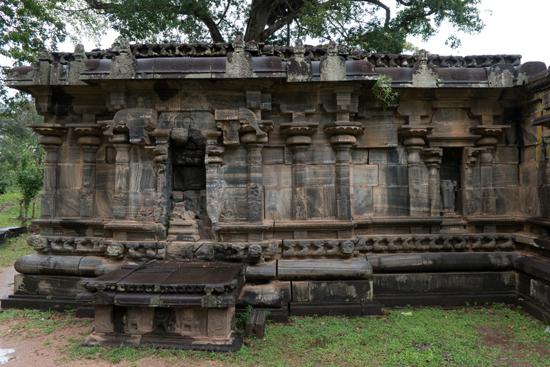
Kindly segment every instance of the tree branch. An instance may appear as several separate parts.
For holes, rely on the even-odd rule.
[[[436,9],[429,12],[420,14],[414,16],[410,16],[402,21],[394,28],[392,28],[392,31],[396,31],[402,28],[405,28],[406,30],[410,30],[409,29],[408,27],[410,23],[416,19],[422,18],[426,18],[431,15],[437,12],[439,10],[437,9]]]
[[[112,4],[110,3],[105,3],[99,0],[85,0],[91,8],[98,10],[107,10],[110,8]]]
[[[209,31],[211,36],[214,43],[221,43],[225,42],[225,41],[215,22],[213,20],[208,14],[200,12],[201,11],[196,11],[189,14],[195,16],[198,18],[205,24]]]
[[[181,14],[184,14],[196,17],[202,21],[208,29],[211,36],[213,42],[218,43],[225,42],[223,37],[220,32],[216,24],[207,12],[205,12],[200,9],[189,9],[180,5],[179,9]],[[107,3],[100,0],[85,0],[91,8],[98,10],[109,10],[117,4]],[[230,0],[228,0],[228,4],[229,6]]]
[[[288,13],[270,26],[262,32],[259,36],[258,42],[263,42],[272,35],[287,24],[291,23],[300,14],[300,10],[299,10]]]
[[[386,13],[385,21],[384,26],[385,27],[387,28],[389,25],[390,20],[391,16],[391,12],[390,8],[378,0],[351,0],[354,1],[360,1],[370,3],[378,6],[384,9]]]
[[[226,7],[222,16],[220,19],[216,24],[216,26],[220,26],[218,25],[223,21],[225,17],[229,7],[231,3],[231,0],[228,0],[227,3]]]

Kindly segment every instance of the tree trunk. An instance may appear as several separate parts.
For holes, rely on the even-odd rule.
[[[252,0],[250,15],[244,39],[246,42],[254,40],[254,41],[261,42],[265,41],[260,36],[265,28],[267,24],[269,13],[269,7],[268,5],[269,1],[257,0]]]
[[[28,214],[28,210],[30,202],[29,204],[28,202],[24,204],[24,217],[23,224],[24,222],[23,226],[27,226],[26,225]]]
[[[19,212],[19,217],[21,221],[21,226],[24,226],[24,219],[25,219],[23,215],[23,202],[22,200],[18,203],[20,203]]]

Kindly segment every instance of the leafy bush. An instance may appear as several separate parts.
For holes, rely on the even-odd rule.
[[[20,201],[24,209],[24,212],[21,219],[21,225],[25,225],[27,219],[28,209],[32,201],[40,191],[42,189],[43,181],[43,173],[42,168],[36,168],[34,167],[29,169],[20,171],[17,174],[17,185],[21,192],[23,199]]]

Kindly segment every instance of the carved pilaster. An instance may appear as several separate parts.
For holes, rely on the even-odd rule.
[[[154,209],[154,216],[155,222],[165,224],[166,215],[169,207],[169,186],[168,182],[169,166],[170,165],[168,151],[169,153],[169,147],[170,129],[165,130],[157,129],[150,134],[155,137],[156,144],[151,146],[147,146],[148,149],[152,149],[153,153],[155,156],[154,160],[156,172],[156,188],[155,192],[156,198],[156,205]]]
[[[307,220],[307,199],[305,187],[306,183],[306,167],[307,161],[306,152],[312,141],[311,136],[317,132],[318,127],[318,123],[310,123],[303,121],[299,121],[291,123],[285,123],[281,124],[281,130],[283,134],[289,135],[285,143],[290,146],[293,152],[293,164],[292,168],[293,178],[293,219],[298,220]]]
[[[128,215],[129,195],[129,178],[130,174],[129,159],[129,151],[132,145],[127,143],[128,139],[127,134],[115,134],[112,140],[117,142],[113,145],[116,150],[116,156],[115,160],[116,164],[115,173],[115,195],[113,205],[113,217],[117,220],[126,220]]]
[[[223,162],[222,155],[225,151],[224,147],[218,145],[218,140],[222,133],[221,131],[212,131],[208,133],[205,159],[206,173],[207,212],[213,226],[212,237],[216,242],[218,240],[216,231],[218,227],[219,218],[222,204],[221,199],[222,189],[220,181],[220,167]]]
[[[502,133],[505,129],[510,128],[510,125],[479,125],[470,129],[472,132],[482,136],[482,138],[476,141],[476,146],[484,148],[484,150],[480,152],[480,177],[481,199],[481,212],[486,215],[496,215],[496,196],[493,181],[493,153],[498,142],[497,136]]]
[[[261,151],[263,147],[267,142],[267,136],[258,136],[254,133],[246,133],[241,138],[241,143],[245,145],[248,151],[247,160],[247,165],[248,169],[247,176],[247,193],[248,215],[248,222],[253,223],[259,223],[263,222],[263,199],[262,158]]]
[[[51,218],[56,216],[56,192],[58,184],[57,169],[58,151],[63,142],[62,136],[65,134],[66,130],[64,126],[56,124],[37,124],[35,125],[29,125],[33,130],[42,136],[39,140],[39,144],[42,145],[46,153],[44,161],[44,169],[43,192],[41,203],[41,218]]]
[[[441,210],[441,189],[440,168],[443,152],[442,148],[425,148],[422,152],[424,156],[424,160],[428,168],[429,182],[428,190],[429,206],[430,216],[435,217],[440,216]]]
[[[97,136],[102,133],[100,124],[72,124],[67,127],[74,127],[76,133],[79,137],[77,141],[83,152],[83,161],[82,182],[80,196],[80,216],[84,218],[89,218],[94,216],[94,202],[96,162],[96,153],[100,144],[100,138]]]
[[[405,125],[400,127],[399,131],[401,135],[405,136],[404,144],[408,154],[408,170],[409,192],[410,216],[423,216],[431,214],[430,208],[429,191],[429,182],[426,182],[423,173],[425,168],[421,160],[420,153],[424,147],[426,137],[430,134],[434,127],[431,125]]]
[[[351,220],[351,182],[350,175],[351,153],[351,148],[357,144],[356,135],[362,133],[363,129],[362,124],[354,122],[345,121],[343,122],[337,122],[325,125],[325,133],[332,136],[330,141],[336,153],[335,164],[336,164],[335,177],[336,196],[337,204],[337,217],[342,220]]]
[[[461,182],[462,198],[462,213],[467,216],[477,215],[481,212],[480,198],[475,195],[480,192],[473,187],[479,187],[479,174],[474,178],[474,170],[477,163],[479,154],[485,150],[485,148],[466,147],[464,150],[462,162],[463,162],[463,169],[461,177],[462,183]]]

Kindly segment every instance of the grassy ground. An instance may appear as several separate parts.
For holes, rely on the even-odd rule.
[[[544,332],[547,326],[523,313],[502,305],[494,305],[451,310],[424,308],[386,311],[384,316],[361,318],[331,317],[292,317],[290,324],[269,324],[264,340],[252,340],[249,347],[244,346],[238,353],[213,353],[167,350],[96,347],[83,349],[80,345],[84,338],[84,323],[75,324],[75,320],[69,315],[56,316],[52,313],[42,313],[26,311],[7,311],[0,315],[1,338],[17,338],[23,335],[34,335],[52,332],[58,328],[81,328],[79,333],[75,334],[64,343],[57,340],[62,361],[87,360],[107,361],[125,366],[141,365],[140,360],[147,357],[147,363],[176,365],[301,366],[337,365],[356,366],[550,366],[550,334]],[[18,327],[11,326],[9,331],[3,330],[2,323],[19,319]]]
[[[19,190],[13,188],[9,188],[6,193],[0,196],[0,228],[14,226],[20,226],[21,224],[20,220],[13,219],[19,217],[19,202],[22,198]],[[35,218],[39,217],[40,211],[40,200],[37,198],[35,208]],[[28,216],[30,217],[32,213],[32,204],[29,209]]]
[[[17,218],[19,215],[19,201],[21,198],[19,191],[14,189],[9,189],[6,193],[0,196],[0,228],[21,225],[20,221],[12,218]],[[22,256],[33,253],[34,252],[33,248],[27,245],[26,240],[27,234],[16,238],[7,239],[6,244],[0,245],[0,267],[12,266],[13,262]],[[36,200],[35,216],[38,216],[40,212],[40,200]]]
[[[7,239],[5,244],[0,245],[0,267],[4,267],[11,266],[16,260],[25,255],[31,254],[35,252],[33,248],[27,244],[26,239],[30,234],[27,234],[14,238]]]

